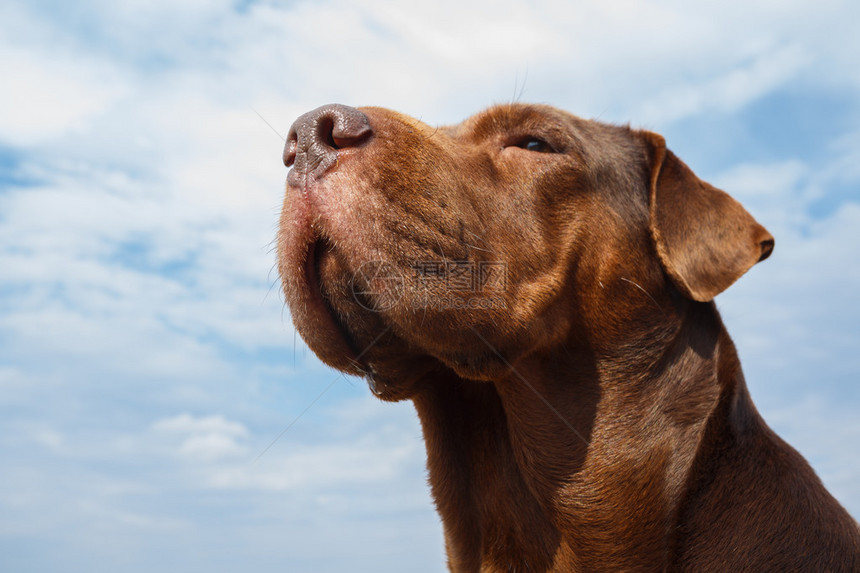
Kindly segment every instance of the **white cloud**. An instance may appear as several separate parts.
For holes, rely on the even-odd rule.
[[[345,488],[361,488],[365,484],[391,483],[424,466],[424,443],[415,432],[403,432],[417,422],[410,408],[387,408],[366,399],[345,401],[329,409],[327,415],[334,430],[327,431],[328,438],[317,437],[310,443],[294,443],[289,434],[280,433],[275,441],[264,445],[268,436],[252,436],[246,425],[219,415],[197,416],[186,413],[160,419],[151,424],[151,434],[133,438],[138,451],[166,451],[183,465],[194,485],[213,489],[266,492],[302,492],[307,495]],[[261,451],[253,452],[250,443],[257,443]],[[376,419],[371,423],[367,417],[376,413]]]
[[[237,422],[230,421],[221,416],[212,416],[196,418],[188,414],[182,414],[175,417],[158,420],[153,425],[153,431],[177,435],[182,438],[182,443],[178,446],[177,453],[183,457],[196,460],[213,461],[225,458],[233,457],[246,453],[246,447],[238,442],[247,437],[249,433],[245,426]]]
[[[857,186],[860,182],[860,145],[860,118],[855,117],[850,119],[854,125],[854,129],[838,138],[832,145],[832,153],[833,159],[826,172],[821,175],[827,182],[839,184],[851,184]],[[856,193],[855,198],[860,199],[860,193]]]
[[[26,384],[25,378],[22,372],[15,368],[0,366],[0,389],[9,390],[19,386],[22,386]]]
[[[423,444],[417,443],[394,445],[387,443],[383,445],[362,442],[315,446],[311,448],[303,447],[272,460],[263,459],[257,464],[247,464],[213,468],[206,477],[207,486],[218,489],[309,492],[348,486],[360,488],[362,484],[378,482],[389,482],[403,475],[407,463],[423,458]]]
[[[769,50],[756,56],[748,63],[735,63],[729,70],[696,83],[672,83],[643,103],[640,110],[634,114],[646,123],[663,124],[710,111],[730,114],[792,80],[812,63],[812,58],[798,45]]]
[[[767,164],[740,164],[715,178],[713,183],[733,195],[776,236],[781,250],[783,241],[790,240],[790,236],[797,234],[800,227],[805,224],[809,217],[807,213],[810,201],[808,186],[812,175],[810,167],[798,158],[777,163]]]
[[[248,436],[248,431],[244,425],[238,422],[230,421],[219,415],[203,417],[195,417],[186,413],[174,417],[157,420],[152,426],[155,431],[194,435],[203,434],[212,434],[221,435],[233,439]]]
[[[49,428],[42,428],[34,433],[32,437],[33,441],[37,444],[52,450],[58,450],[65,445],[65,439],[63,435],[56,431]]]
[[[124,76],[114,64],[105,58],[84,53],[68,53],[63,38],[55,38],[53,44],[38,45],[13,43],[0,36],[0,67],[3,71],[4,87],[0,92],[0,142],[6,145],[25,146],[34,145],[57,137],[68,136],[75,131],[85,128],[87,122],[109,109],[127,93],[129,87]],[[21,24],[20,16],[6,8],[0,14],[12,17],[12,24],[7,20],[6,25]],[[25,27],[32,27],[32,22],[26,22]]]

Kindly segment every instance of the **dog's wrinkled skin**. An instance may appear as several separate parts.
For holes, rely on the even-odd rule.
[[[587,121],[549,107],[517,104],[494,107],[454,127],[434,128],[386,109],[325,106],[303,116],[293,125],[284,158],[290,170],[278,242],[280,273],[294,322],[305,341],[324,362],[346,372],[368,376],[377,395],[386,400],[412,399],[422,422],[433,494],[444,524],[449,566],[454,571],[860,571],[860,534],[856,523],[826,491],[806,461],[767,427],[751,403],[735,349],[711,300],[772,251],[773,239],[735,200],[699,179],[652,133]],[[423,276],[415,268],[428,261],[474,269],[486,262],[505,270],[489,305],[471,307],[467,298],[486,295],[477,289],[453,289],[446,276]]]

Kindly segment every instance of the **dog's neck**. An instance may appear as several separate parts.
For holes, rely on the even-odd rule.
[[[455,570],[475,570],[491,564],[503,570],[640,568],[661,570],[671,558],[674,527],[702,435],[722,403],[738,407],[737,393],[746,394],[736,352],[712,304],[692,303],[660,332],[643,333],[624,342],[625,351],[608,354],[577,341],[546,354],[530,356],[512,364],[508,376],[491,383],[463,380],[452,373],[432,381],[413,399],[424,429],[432,491],[446,529],[449,557]]]

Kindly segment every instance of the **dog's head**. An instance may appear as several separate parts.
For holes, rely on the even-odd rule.
[[[709,301],[772,251],[773,239],[734,199],[699,179],[666,148],[662,136],[585,120],[550,107],[516,104],[493,107],[455,126],[436,128],[386,109],[325,106],[302,116],[292,126],[284,156],[290,170],[278,241],[279,271],[295,325],[310,347],[327,364],[348,372],[374,377],[381,397],[398,400],[409,395],[411,385],[427,371],[447,367],[467,378],[490,379],[521,356],[572,340],[611,340],[637,321],[647,320],[648,310],[678,295],[694,301]]]

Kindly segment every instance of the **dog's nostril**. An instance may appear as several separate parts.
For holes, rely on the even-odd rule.
[[[332,127],[331,138],[334,148],[339,149],[357,146],[369,138],[372,134],[372,129],[367,118],[363,113],[353,108],[344,108],[336,117]]]
[[[337,149],[341,147],[336,142],[333,135],[335,120],[330,116],[327,115],[320,118],[317,127],[317,139],[324,145],[330,148]]]
[[[291,130],[288,136],[288,139],[284,149],[283,161],[286,167],[290,167],[294,164],[296,157],[298,146],[298,138],[295,130]]]
[[[331,148],[336,149],[355,147],[367,139],[373,133],[367,117],[360,110],[342,105],[333,105],[322,108],[324,111],[319,120],[318,127],[318,137],[321,142]]]

